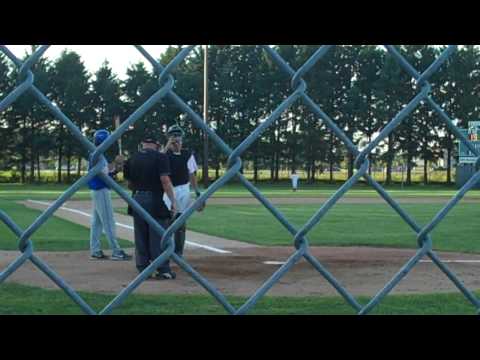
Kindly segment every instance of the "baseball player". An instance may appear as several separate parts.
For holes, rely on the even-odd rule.
[[[293,171],[290,177],[291,179],[293,192],[296,192],[298,188],[299,175],[295,172],[297,171]]]
[[[170,161],[170,165],[171,173],[170,177],[173,185],[178,208],[177,216],[172,220],[174,221],[187,209],[191,202],[190,191],[190,185],[193,189],[197,198],[201,196],[198,186],[196,176],[196,172],[198,168],[193,152],[183,149],[183,142],[184,132],[177,124],[169,128],[167,132],[168,141],[163,151],[168,157]],[[177,255],[182,256],[184,251],[186,235],[186,223],[174,234],[175,244],[175,251]],[[164,202],[170,209],[171,203],[168,197],[164,195]],[[203,211],[205,204],[197,210]]]
[[[100,177],[96,176],[88,182],[88,186],[91,191],[93,206],[93,210],[90,235],[90,251],[92,260],[102,260],[107,259],[101,248],[100,236],[102,235],[102,229],[106,236],[112,250],[111,260],[121,261],[130,260],[131,256],[126,254],[120,247],[116,238],[115,220],[114,219],[109,187],[102,181]],[[102,129],[94,133],[94,142],[97,147],[104,142],[110,135],[108,131]],[[112,165],[110,167],[103,154],[99,161],[103,166],[103,173],[107,175],[112,176],[118,172]],[[93,168],[93,165],[90,158],[89,169]]]

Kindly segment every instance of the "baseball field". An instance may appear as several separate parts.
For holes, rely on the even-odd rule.
[[[234,306],[240,305],[278,269],[294,251],[292,236],[281,225],[254,197],[239,185],[226,185],[210,199],[205,211],[195,214],[188,223],[186,260],[228,298]],[[371,188],[359,185],[347,193],[308,235],[311,252],[361,304],[366,304],[402,267],[415,253],[417,247],[416,234]],[[82,189],[60,209],[32,237],[35,253],[63,277],[96,310],[100,310],[137,276],[133,262],[89,261],[90,196],[87,189]],[[439,268],[425,257],[374,310],[371,314],[476,314],[475,310]],[[356,313],[323,277],[306,261],[301,259],[259,302],[249,314],[352,314]],[[478,219],[480,215],[480,191],[471,191],[432,233],[433,248],[444,262],[471,289],[480,296],[480,245],[478,241]],[[226,314],[226,310],[186,273],[173,263],[178,278],[174,281],[145,281],[113,314]],[[41,272],[28,262],[0,285],[0,314],[80,314],[81,310]],[[0,184],[0,208],[25,230],[67,187],[55,185],[29,186]],[[304,186],[295,194],[286,186],[259,185],[259,189],[299,229],[337,189],[332,185]],[[456,192],[455,188],[439,186],[416,186],[405,188],[399,186],[386,189],[414,219],[420,225],[426,225]],[[126,202],[113,195],[117,230],[120,243],[128,253],[133,254],[133,221],[126,213]],[[4,224],[0,224],[0,272],[18,256],[17,239]],[[104,250],[109,253],[107,242],[103,239]]]

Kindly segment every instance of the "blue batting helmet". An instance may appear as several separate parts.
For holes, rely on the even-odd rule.
[[[97,146],[104,142],[109,136],[110,135],[109,131],[105,130],[106,129],[103,129],[96,131],[94,135],[94,142],[96,146]]]

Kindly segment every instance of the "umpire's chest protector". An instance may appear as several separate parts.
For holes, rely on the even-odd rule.
[[[188,162],[192,154],[191,152],[186,150],[182,150],[180,154],[175,154],[171,151],[166,152],[168,157],[169,157],[171,174],[170,176],[172,183],[174,187],[182,185],[189,183],[190,179],[190,175],[188,167]]]

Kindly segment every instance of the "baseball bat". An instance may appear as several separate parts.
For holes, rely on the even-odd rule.
[[[115,123],[115,129],[117,130],[120,126],[120,118],[117,114],[114,119]],[[122,144],[122,140],[121,136],[118,140],[119,150],[119,155],[121,156],[123,153]]]

